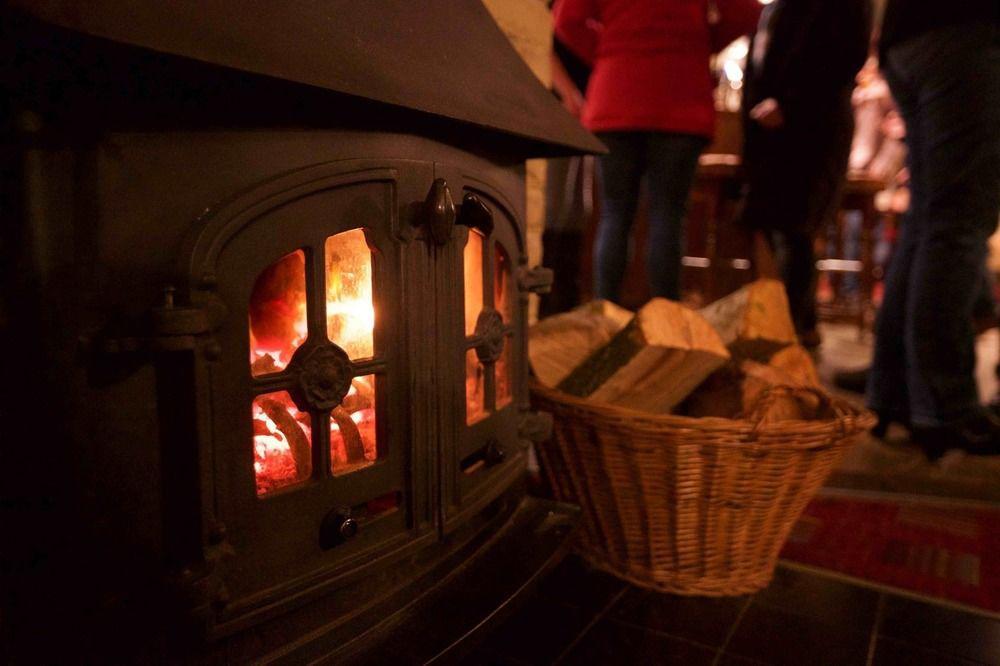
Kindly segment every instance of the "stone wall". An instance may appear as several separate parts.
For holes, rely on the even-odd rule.
[[[484,4],[517,51],[535,74],[547,88],[550,84],[550,59],[552,35],[551,17],[546,4],[543,0],[483,0]],[[546,164],[544,160],[529,160],[527,164],[526,201],[527,252],[529,266],[540,265],[542,258],[542,235],[545,223],[545,188]],[[537,296],[532,296],[529,312],[529,321],[534,322],[537,314]]]

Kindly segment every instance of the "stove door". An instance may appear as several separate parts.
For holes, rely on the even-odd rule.
[[[337,583],[338,575],[355,571],[417,539],[422,532],[433,532],[428,484],[409,437],[410,367],[404,348],[403,275],[413,203],[422,199],[433,176],[428,163],[347,161],[308,169],[271,182],[226,208],[227,214],[212,222],[222,235],[207,245],[219,250],[213,263],[218,293],[229,313],[217,334],[221,353],[210,366],[214,518],[224,524],[228,554],[220,568],[230,600],[220,616],[222,622],[271,608],[276,601]]]
[[[527,393],[522,363],[527,300],[521,296],[516,283],[517,270],[525,254],[522,235],[512,207],[498,190],[472,175],[462,174],[460,182],[462,200],[455,254],[448,268],[455,273],[451,283],[462,287],[450,290],[456,301],[453,310],[463,314],[458,322],[450,322],[451,343],[445,355],[451,359],[451,385],[457,387],[453,400],[459,414],[454,448],[443,459],[445,531],[461,523],[465,516],[479,510],[522,477],[525,464],[524,448],[519,444],[517,426]]]

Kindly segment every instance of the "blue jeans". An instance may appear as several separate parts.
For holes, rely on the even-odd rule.
[[[972,315],[981,282],[988,237],[995,230],[1000,202],[1000,54],[994,29],[983,24],[939,28],[889,48],[881,65],[906,123],[911,181],[911,203],[886,275],[884,300],[876,325],[875,354],[868,389],[868,403],[873,409],[920,426],[937,426],[959,421],[980,409],[974,375],[975,357]]]
[[[602,190],[600,221],[595,241],[594,262],[594,297],[617,301],[627,264],[629,232],[636,212],[641,178],[646,174],[649,205],[649,231],[647,253],[647,264],[652,296],[680,300],[680,272],[684,246],[683,223],[687,200],[700,153],[707,143],[706,137],[683,134],[635,131],[599,133],[599,137],[609,147],[609,153],[600,159]]]

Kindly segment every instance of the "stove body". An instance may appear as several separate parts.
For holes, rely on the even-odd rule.
[[[84,659],[237,661],[358,657],[385,639],[388,625],[405,626],[415,598],[441,590],[439,581],[470,564],[526,513],[522,479],[527,441],[545,429],[544,419],[527,411],[526,294],[546,284],[546,276],[526,265],[523,218],[525,156],[595,148],[576,127],[515,133],[469,116],[439,113],[418,89],[416,108],[394,103],[392,84],[366,94],[348,85],[304,84],[289,62],[311,73],[316,63],[287,55],[284,77],[247,62],[193,52],[162,16],[131,16],[121,3],[51,3],[11,10],[5,21],[5,66],[16,75],[5,123],[2,339],[7,355],[4,455],[8,526],[20,538],[5,545],[8,579],[3,637],[15,655],[63,653]],[[199,3],[188,3],[190,26],[215,25],[199,39],[217,39],[241,57],[269,48],[268,20],[241,4],[229,13],[194,19]],[[326,33],[348,51],[330,54],[331,67],[377,57],[350,49],[350,37],[365,20],[347,3],[332,3],[342,13]],[[299,22],[316,24],[331,7],[318,3]],[[572,521],[562,518],[547,526],[564,540]],[[54,631],[65,638],[57,646],[36,641]],[[486,15],[476,7],[463,26]],[[428,76],[419,62],[409,78]]]

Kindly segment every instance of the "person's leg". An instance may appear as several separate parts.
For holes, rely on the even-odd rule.
[[[817,284],[817,276],[815,268],[815,255],[813,234],[803,229],[792,229],[779,233],[781,246],[781,278],[785,285],[791,314],[796,331],[801,337],[807,334],[815,334],[817,322],[815,297]]]
[[[868,406],[880,415],[880,427],[884,428],[889,419],[909,422],[909,399],[906,382],[907,350],[904,346],[905,338],[907,294],[919,231],[923,226],[925,188],[923,184],[924,162],[921,147],[923,140],[920,124],[907,129],[906,142],[908,146],[907,165],[909,170],[912,196],[889,260],[883,284],[883,299],[875,321],[874,354],[866,392]],[[905,114],[915,105],[911,78],[906,70],[898,70],[895,59],[887,59],[881,64],[894,98]]]
[[[619,294],[627,263],[629,231],[635,215],[641,174],[643,169],[643,150],[644,140],[642,134],[627,132],[609,132],[598,135],[610,151],[600,158],[601,192],[601,213],[595,241],[593,266],[594,276],[594,297],[615,301],[619,299]]]
[[[989,236],[997,225],[1000,172],[1000,113],[1000,70],[991,30],[962,29],[929,32],[932,42],[919,38],[904,45],[910,50],[899,54],[916,69],[919,91],[905,118],[908,127],[916,127],[922,139],[916,148],[924,165],[921,181],[913,185],[925,187],[921,232],[915,249],[907,293],[906,316],[907,380],[913,424],[930,427],[959,422],[980,411],[974,375],[975,357],[972,315]]]
[[[707,139],[701,136],[667,133],[650,133],[646,148],[649,210],[649,232],[647,252],[647,266],[652,296],[680,300],[680,288],[681,262],[684,251],[684,219],[688,197],[697,167],[699,155],[707,143]]]

